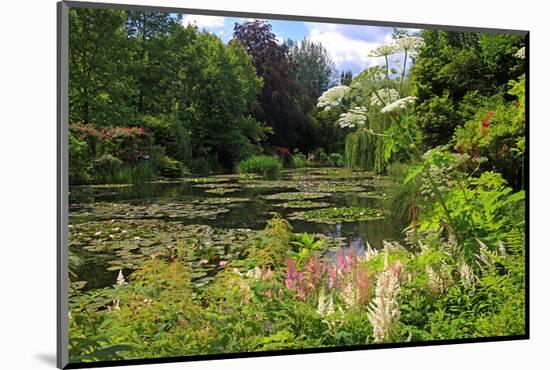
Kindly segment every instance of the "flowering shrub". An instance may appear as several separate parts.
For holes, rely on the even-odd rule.
[[[86,141],[90,148],[93,155],[100,154],[111,154],[120,159],[126,162],[136,163],[140,160],[146,159],[150,156],[148,152],[152,143],[152,136],[141,127],[115,127],[97,128],[91,124],[81,124],[77,123],[70,126],[70,131],[74,136]]]

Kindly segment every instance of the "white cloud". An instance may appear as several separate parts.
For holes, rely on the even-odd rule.
[[[384,61],[379,58],[368,57],[368,52],[383,42],[373,42],[355,38],[351,38],[338,31],[337,25],[327,25],[328,27],[319,28],[315,27],[310,30],[308,37],[311,41],[320,42],[329,52],[337,68],[340,70],[351,68],[355,74],[372,65],[381,65]],[[391,40],[391,33],[382,37],[384,43]]]
[[[225,17],[215,16],[191,15],[187,15],[183,17],[182,22],[183,25],[194,25],[200,28],[218,28],[223,27],[225,23]]]

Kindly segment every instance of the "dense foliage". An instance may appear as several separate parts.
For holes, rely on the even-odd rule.
[[[71,184],[94,183],[75,188],[91,201],[71,208],[69,347],[71,362],[293,349],[365,344],[520,335],[525,333],[525,229],[526,84],[524,40],[519,36],[428,30],[412,35],[396,28],[392,42],[375,47],[367,56],[381,60],[355,76],[348,71],[338,73],[324,45],[307,40],[279,42],[267,21],[254,20],[235,25],[233,37],[226,45],[215,35],[181,23],[177,15],[113,10],[70,9],[70,82],[69,179]],[[94,201],[100,192],[132,181],[163,186],[171,183],[187,190],[186,196],[155,197],[151,188],[130,202],[117,202],[117,192],[103,194],[116,200]],[[77,277],[88,257],[106,250],[116,256],[107,270],[118,272],[118,278],[91,290]],[[356,240],[341,238],[343,224],[371,225],[389,219],[402,231],[400,237],[358,245]],[[266,226],[263,230],[214,228],[208,223],[224,214],[237,215],[232,204],[244,204],[243,219],[255,218],[254,208],[275,203],[279,210],[253,221]]]

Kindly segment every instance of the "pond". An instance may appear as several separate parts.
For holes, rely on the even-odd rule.
[[[175,181],[168,180],[129,185],[94,185],[70,187],[69,246],[71,252],[79,255],[84,262],[77,268],[77,280],[86,282],[86,289],[99,288],[113,284],[120,269],[126,274],[132,271],[143,259],[169,249],[182,240],[192,248],[196,277],[206,284],[220,265],[239,255],[239,249],[249,242],[254,230],[262,230],[275,211],[291,223],[295,233],[307,232],[327,236],[327,242],[335,247],[351,246],[360,251],[368,243],[375,248],[380,248],[383,240],[400,240],[404,225],[397,223],[390,217],[386,202],[389,179],[366,172],[351,172],[341,168],[306,168],[285,170],[278,179],[266,179],[252,175],[217,175],[185,178]]]

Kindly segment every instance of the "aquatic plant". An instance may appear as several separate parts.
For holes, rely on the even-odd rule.
[[[297,219],[323,223],[334,223],[358,221],[365,221],[382,219],[385,217],[382,211],[368,208],[352,207],[344,207],[338,208],[333,207],[327,208],[295,212],[287,216],[291,219]]]
[[[253,156],[237,164],[237,173],[253,173],[261,175],[265,177],[273,177],[279,174],[282,168],[282,164],[277,156],[269,156],[264,155],[260,156]]]

